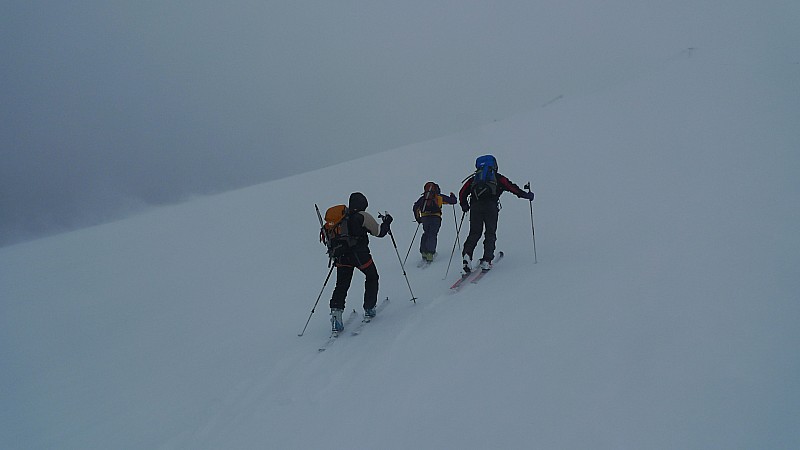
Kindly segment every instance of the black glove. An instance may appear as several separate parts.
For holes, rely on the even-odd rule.
[[[525,196],[525,198],[529,200],[529,201],[533,201],[534,199],[534,193],[530,191],[528,191]]]
[[[461,203],[460,205],[464,213],[468,212],[470,208],[468,203]]]
[[[382,223],[386,223],[388,227],[389,224],[390,225],[393,220],[393,218],[391,215],[387,214],[386,214],[382,216]]]
[[[378,236],[376,237],[383,237],[391,232],[390,230],[391,216],[389,216],[388,219],[384,217],[382,222],[380,226],[380,230]]]

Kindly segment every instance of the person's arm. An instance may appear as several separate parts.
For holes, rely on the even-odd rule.
[[[497,179],[499,184],[501,185],[503,189],[508,191],[520,198],[524,199],[533,200],[533,193],[526,191],[522,189],[503,175],[497,174]]]
[[[413,207],[413,212],[415,219],[417,222],[421,222],[421,217],[420,212],[424,201],[424,197],[421,196],[414,204]]]
[[[472,177],[466,180],[459,192],[459,202],[462,209],[465,212],[469,210],[468,196],[469,196],[472,183]]]
[[[363,217],[363,222],[362,226],[366,229],[368,233],[379,237],[380,231],[380,227],[375,218],[370,214],[365,211],[360,211],[359,214]]]

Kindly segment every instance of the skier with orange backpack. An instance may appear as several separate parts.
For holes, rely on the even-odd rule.
[[[423,229],[423,233],[420,242],[420,252],[424,263],[429,263],[433,261],[436,251],[438,236],[442,220],[442,204],[449,204],[454,205],[459,201],[452,191],[449,196],[443,196],[439,186],[434,182],[430,181],[424,184],[424,192],[417,201],[413,204],[413,211],[416,221],[422,225]]]
[[[342,316],[345,306],[345,302],[355,269],[359,269],[365,276],[365,288],[363,300],[364,315],[367,319],[375,317],[379,282],[379,276],[369,248],[368,235],[381,238],[390,233],[391,215],[387,214],[382,216],[382,221],[379,225],[374,217],[366,211],[368,204],[367,198],[361,192],[353,192],[349,198],[348,205],[338,205],[330,208],[326,211],[324,224],[319,238],[328,246],[328,254],[336,269],[336,284],[330,301],[332,333],[338,333],[344,329]]]

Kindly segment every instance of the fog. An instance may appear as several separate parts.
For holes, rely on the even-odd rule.
[[[704,47],[725,48],[734,56],[758,48],[785,54],[787,64],[797,64],[798,6],[788,1],[675,1],[669,2],[561,0],[489,2],[431,1],[378,2],[342,1],[265,2],[261,1],[5,1],[0,16],[0,161],[0,246],[124,217],[150,207],[284,177],[458,131],[543,106],[563,96],[603,89],[642,74],[672,58],[685,57]],[[468,148],[469,157],[489,149]]]

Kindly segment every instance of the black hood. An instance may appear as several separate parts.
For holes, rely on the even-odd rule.
[[[362,193],[358,192],[355,192],[350,195],[349,200],[348,208],[354,212],[361,211],[365,211],[368,206],[368,202],[366,197]]]

